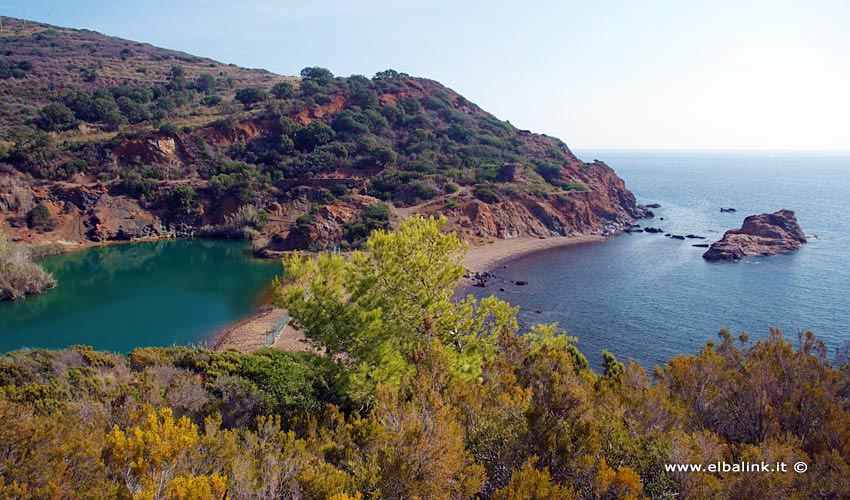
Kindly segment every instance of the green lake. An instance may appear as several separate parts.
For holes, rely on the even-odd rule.
[[[282,272],[280,261],[263,261],[252,258],[250,248],[243,242],[208,240],[168,240],[158,242],[112,245],[44,259],[40,263],[57,278],[58,286],[54,290],[18,301],[0,303],[0,353],[22,348],[61,348],[76,344],[92,345],[95,349],[126,352],[141,346],[201,345],[226,325],[251,313],[256,307],[258,299],[274,277]]]

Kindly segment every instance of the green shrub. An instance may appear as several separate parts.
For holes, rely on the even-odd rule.
[[[321,85],[329,83],[334,77],[333,73],[327,69],[319,67],[307,67],[301,70],[300,75],[306,80],[315,82]]]
[[[167,204],[171,211],[179,215],[189,215],[195,212],[199,205],[198,195],[193,187],[188,185],[179,185],[172,190],[168,195]]]
[[[295,227],[298,231],[302,232],[306,232],[308,230],[314,219],[312,215],[308,214],[304,214],[298,217],[297,216],[295,223]]]
[[[178,134],[179,130],[177,126],[169,122],[161,124],[158,130],[159,133],[169,135],[174,135]]]
[[[325,123],[318,121],[314,121],[307,126],[297,131],[295,135],[295,146],[302,151],[311,151],[318,146],[331,142],[335,138],[335,133],[333,129]]]
[[[288,99],[294,96],[294,89],[291,83],[285,82],[281,82],[274,85],[271,90],[271,94],[278,99]]]
[[[27,225],[30,229],[34,229],[40,231],[51,231],[56,228],[56,221],[50,213],[50,211],[44,203],[40,203],[27,213]]]
[[[475,197],[486,203],[490,204],[497,203],[500,199],[498,194],[495,190],[490,187],[484,186],[477,186],[474,190]]]
[[[94,82],[97,80],[98,76],[96,69],[92,67],[87,68],[80,68],[79,72],[84,81],[89,82]]]
[[[374,203],[366,208],[364,212],[365,218],[369,220],[379,221],[383,222],[387,222],[391,213],[389,205],[385,203]]]
[[[382,70],[378,72],[373,76],[373,80],[379,81],[380,80],[386,80],[406,78],[410,78],[409,74],[397,71],[393,69]]]
[[[122,178],[116,187],[118,194],[123,194],[136,199],[149,196],[153,191],[156,185],[154,181],[143,177],[138,172],[131,172]]]
[[[34,67],[31,62],[26,60],[22,61],[14,61],[6,59],[0,59],[0,79],[16,78],[20,79],[26,77],[28,72]]]
[[[201,104],[208,107],[212,107],[218,105],[222,101],[222,97],[218,95],[207,95],[202,98]]]
[[[346,185],[342,184],[337,184],[331,189],[331,193],[338,198],[347,198],[350,194],[350,189]]]
[[[82,159],[73,159],[63,163],[57,170],[56,174],[58,178],[68,179],[81,172],[85,172],[88,167],[88,163]]]
[[[330,370],[333,366],[312,354],[284,352],[276,349],[267,348],[243,356],[235,374],[253,383],[267,399],[272,412],[286,417],[300,412],[315,411],[324,407],[330,389],[321,374],[324,370],[316,368],[323,366]]]
[[[197,77],[194,88],[200,92],[206,92],[212,89],[215,85],[215,79],[212,74],[207,73],[203,73]]]
[[[355,247],[361,245],[366,238],[375,230],[389,228],[390,207],[385,203],[375,203],[366,208],[360,218],[348,224],[344,228],[344,234],[347,241]]]
[[[258,103],[268,99],[268,93],[264,90],[254,87],[248,87],[237,91],[234,98],[247,108],[249,108]]]
[[[40,110],[37,122],[38,126],[43,130],[50,131],[60,131],[70,129],[76,127],[76,119],[72,110],[62,103],[52,103],[45,106]]]
[[[143,103],[126,96],[121,96],[116,101],[119,108],[128,121],[133,124],[140,123],[149,120],[151,116],[150,112]]]

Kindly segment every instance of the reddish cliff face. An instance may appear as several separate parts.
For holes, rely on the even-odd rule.
[[[495,199],[478,196],[476,185],[461,186],[457,192],[436,197],[430,201],[409,207],[392,205],[393,223],[414,214],[447,216],[448,227],[472,243],[493,239],[615,234],[648,212],[636,205],[634,197],[614,171],[602,162],[584,163],[564,147],[561,152],[564,161],[548,181],[563,187],[540,192],[541,180],[537,173],[522,164],[506,163],[502,166],[504,182],[494,185]],[[31,204],[46,204],[57,224],[52,231],[33,230],[24,223],[26,212],[0,206],[0,218],[8,220],[8,230],[14,238],[32,244],[60,241],[81,244],[96,242],[191,235],[203,225],[222,224],[227,216],[246,203],[226,194],[215,198],[207,180],[195,178],[159,181],[145,201],[123,194],[115,183],[89,182],[45,182],[28,185],[23,179],[0,187],[0,195],[11,201],[13,188],[30,192]],[[390,168],[376,171],[344,169],[318,177],[282,181],[250,203],[270,213],[271,223],[262,228],[260,253],[271,256],[282,250],[329,248],[344,240],[346,226],[361,217],[365,208],[381,200],[361,194],[370,192],[373,176]],[[177,134],[152,133],[124,139],[112,151],[119,163],[141,161],[148,165],[179,172],[198,161],[197,138],[201,138],[208,147],[224,150],[241,145],[251,145],[274,133],[275,122],[254,118],[233,123],[206,125],[189,133]],[[191,186],[201,197],[191,217],[176,217],[167,202],[168,194],[181,184]],[[522,153],[533,157],[539,149],[552,148],[552,138],[521,132],[525,141]],[[326,201],[328,192],[337,185],[347,185],[352,193],[351,198]],[[297,226],[296,218],[310,214],[307,222]]]
[[[741,228],[727,231],[721,240],[712,244],[708,251],[703,254],[703,258],[710,261],[730,261],[739,260],[746,256],[768,256],[791,252],[799,248],[806,243],[806,238],[797,221],[794,212],[790,210],[781,210],[774,213],[749,216],[744,221]]]

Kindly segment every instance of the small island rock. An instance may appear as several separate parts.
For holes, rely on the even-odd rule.
[[[806,242],[806,238],[797,221],[794,212],[790,210],[781,210],[772,214],[753,215],[746,218],[743,223],[741,228],[727,231],[722,239],[712,244],[708,251],[703,254],[703,258],[710,261],[731,261],[738,260],[746,256],[767,256],[791,252],[799,248]]]

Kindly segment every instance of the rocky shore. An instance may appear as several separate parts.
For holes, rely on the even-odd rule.
[[[767,213],[747,217],[740,228],[727,231],[722,239],[712,244],[708,250],[703,254],[703,258],[709,261],[736,261],[748,256],[769,256],[784,253],[788,253],[796,250],[806,243],[806,238],[798,223],[793,211],[784,209],[771,214]]]

